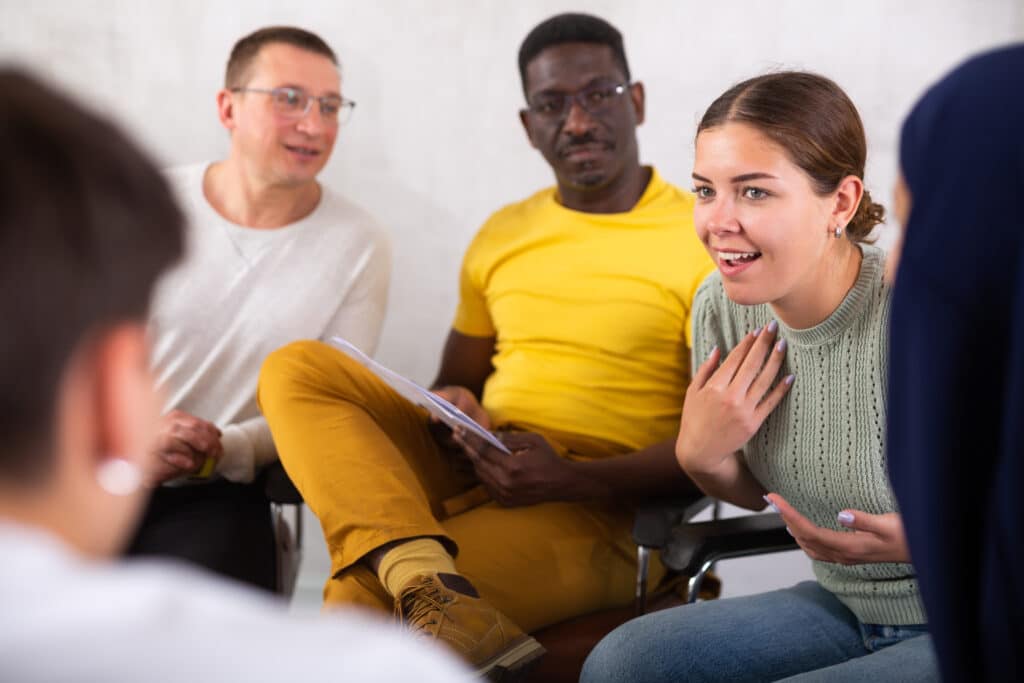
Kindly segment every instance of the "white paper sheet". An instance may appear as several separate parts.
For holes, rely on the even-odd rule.
[[[336,336],[329,339],[329,343],[370,370],[401,396],[415,405],[422,407],[449,427],[461,427],[481,437],[501,452],[510,453],[509,449],[493,434],[448,401],[416,383],[376,362],[348,341]]]

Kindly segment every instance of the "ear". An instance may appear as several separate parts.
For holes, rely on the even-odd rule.
[[[233,104],[234,93],[227,89],[222,89],[217,93],[216,100],[219,119],[223,127],[229,131],[233,131],[236,126],[235,115]]]
[[[147,460],[154,441],[159,417],[159,402],[149,367],[148,346],[144,326],[136,322],[127,322],[108,329],[98,341],[95,348],[94,364],[95,374],[93,403],[95,407],[96,433],[95,455],[101,459],[116,457],[131,461],[145,471],[149,469]]]
[[[634,106],[636,114],[636,124],[639,125],[643,123],[645,119],[645,92],[643,83],[638,81],[629,85],[629,94]]]
[[[525,132],[532,147],[537,148],[537,146],[534,141],[532,128],[529,116],[529,111],[525,109],[521,109],[519,112],[519,118]]]
[[[852,220],[863,197],[864,191],[863,181],[855,175],[849,175],[841,180],[834,194],[834,204],[830,218],[830,226],[838,225],[844,227]]]

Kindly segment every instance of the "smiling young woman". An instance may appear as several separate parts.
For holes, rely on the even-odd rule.
[[[885,211],[864,190],[865,137],[855,106],[834,82],[812,73],[784,72],[753,78],[730,89],[711,105],[698,127],[694,172],[696,232],[719,267],[699,288],[694,301],[694,373],[683,407],[676,453],[680,466],[707,494],[750,509],[776,508],[813,564],[817,581],[759,595],[681,607],[642,617],[613,632],[593,651],[584,669],[582,681],[761,681],[800,676],[800,680],[932,680],[936,674],[933,653],[900,518],[887,480],[884,442],[889,288],[883,279],[884,253],[865,242]]]

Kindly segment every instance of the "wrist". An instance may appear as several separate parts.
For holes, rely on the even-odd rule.
[[[610,498],[612,494],[611,487],[601,478],[597,474],[594,462],[566,460],[567,482],[563,489],[567,492],[565,498],[567,502],[588,502]]]

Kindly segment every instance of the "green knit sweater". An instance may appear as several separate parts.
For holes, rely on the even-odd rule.
[[[836,310],[825,321],[809,329],[790,329],[779,321],[779,334],[789,345],[781,376],[792,373],[797,377],[792,389],[742,450],[750,471],[768,491],[778,493],[816,525],[841,531],[835,515],[846,508],[878,514],[897,510],[886,472],[884,435],[886,410],[887,346],[890,288],[882,281],[884,253],[875,247],[864,246],[862,263],[857,282]],[[864,623],[898,625],[926,623],[913,567],[909,564],[881,563],[846,566],[814,560],[814,572],[821,585],[833,593]],[[716,344],[724,351],[733,349],[746,333],[775,319],[769,305],[739,306],[727,298],[717,270],[702,283],[694,299],[694,365],[700,364]]]

